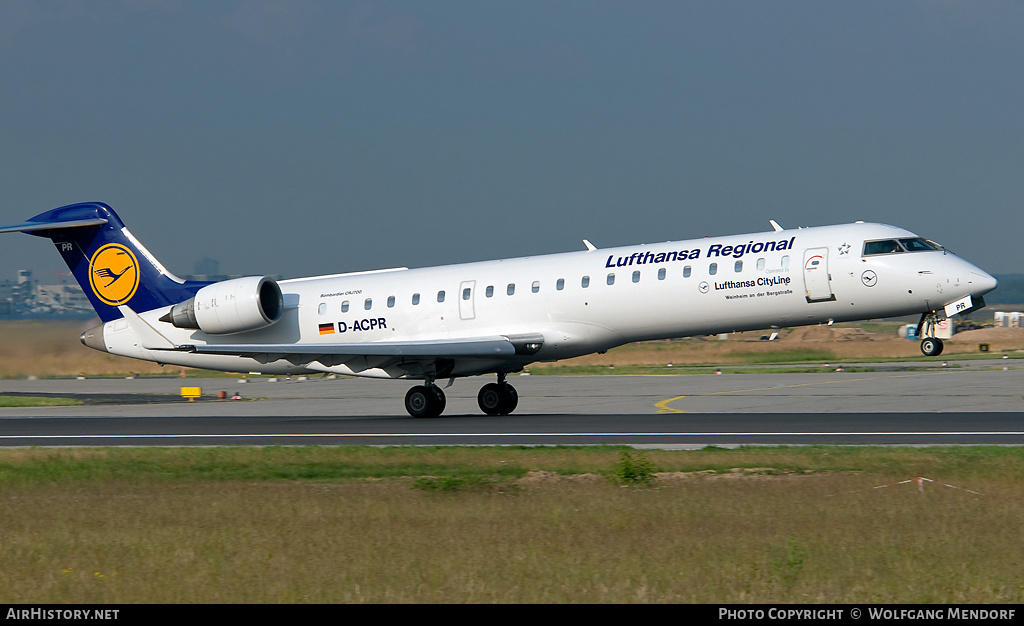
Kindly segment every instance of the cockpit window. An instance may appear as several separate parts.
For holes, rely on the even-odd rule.
[[[890,254],[903,252],[902,248],[895,239],[888,240],[866,241],[864,245],[863,256],[871,255]]]
[[[901,253],[908,252],[935,251],[941,249],[933,243],[922,238],[903,238],[898,240],[892,239],[869,241],[864,242],[863,256]]]
[[[940,249],[932,243],[922,238],[906,238],[899,240],[902,245],[908,252],[927,251],[932,251]]]

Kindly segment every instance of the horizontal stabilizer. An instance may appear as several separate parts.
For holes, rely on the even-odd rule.
[[[101,218],[91,218],[77,220],[28,222],[20,224],[5,226],[0,226],[0,233],[51,230],[95,226],[106,224],[108,220]]]

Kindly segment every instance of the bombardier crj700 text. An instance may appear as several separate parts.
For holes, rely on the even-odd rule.
[[[943,349],[933,330],[938,319],[983,307],[982,296],[996,287],[996,280],[986,272],[907,230],[882,224],[862,223],[786,230],[772,222],[773,232],[596,250],[588,241],[586,251],[419,269],[401,268],[276,281],[262,275],[211,283],[183,280],[168,272],[126,228],[111,208],[101,203],[81,203],[44,212],[21,224],[0,227],[0,232],[22,232],[51,239],[90,299],[103,323],[81,334],[83,344],[101,351],[160,363],[227,371],[284,374],[324,373],[422,380],[405,395],[406,410],[415,417],[437,417],[445,407],[445,394],[436,383],[473,375],[496,374],[498,380],[484,385],[478,395],[479,406],[486,414],[507,414],[515,410],[519,397],[505,377],[533,362],[557,360],[603,351],[629,342],[915,314],[921,314],[922,352],[936,356]]]

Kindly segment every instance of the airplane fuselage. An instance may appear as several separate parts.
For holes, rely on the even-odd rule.
[[[865,241],[923,241],[910,231],[882,224],[858,223],[471,263],[416,269],[399,269],[279,281],[286,307],[280,321],[260,330],[213,336],[198,330],[172,328],[158,321],[165,309],[139,313],[141,317],[174,344],[318,344],[449,340],[494,335],[543,335],[542,345],[536,353],[515,358],[457,360],[448,377],[515,371],[532,362],[570,358],[638,341],[916,314],[939,309],[951,302],[990,290],[996,283],[987,273],[940,248],[865,254]],[[103,334],[107,352],[172,364],[222,370],[288,374],[322,372],[391,378],[419,378],[415,372],[375,367],[372,359],[343,363],[204,354],[147,350],[124,319],[106,323]]]

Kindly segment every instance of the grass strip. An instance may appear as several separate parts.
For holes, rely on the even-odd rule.
[[[49,448],[0,450],[0,485],[119,480],[141,482],[194,481],[283,481],[338,482],[425,477],[487,478],[493,480],[515,480],[534,470],[564,475],[588,474],[611,475],[624,454],[634,449],[626,446],[524,446],[472,447],[270,446],[266,447],[152,448]],[[801,446],[718,448],[710,446],[700,450],[646,450],[641,454],[658,472],[726,472],[740,468],[760,468],[767,472],[786,473],[856,472],[914,477],[935,474],[955,481],[979,477],[1018,480],[1024,478],[1024,447],[964,446],[916,448],[853,446]]]
[[[73,398],[42,396],[12,396],[0,394],[0,407],[38,407],[61,406],[72,406],[83,405],[82,401]]]

